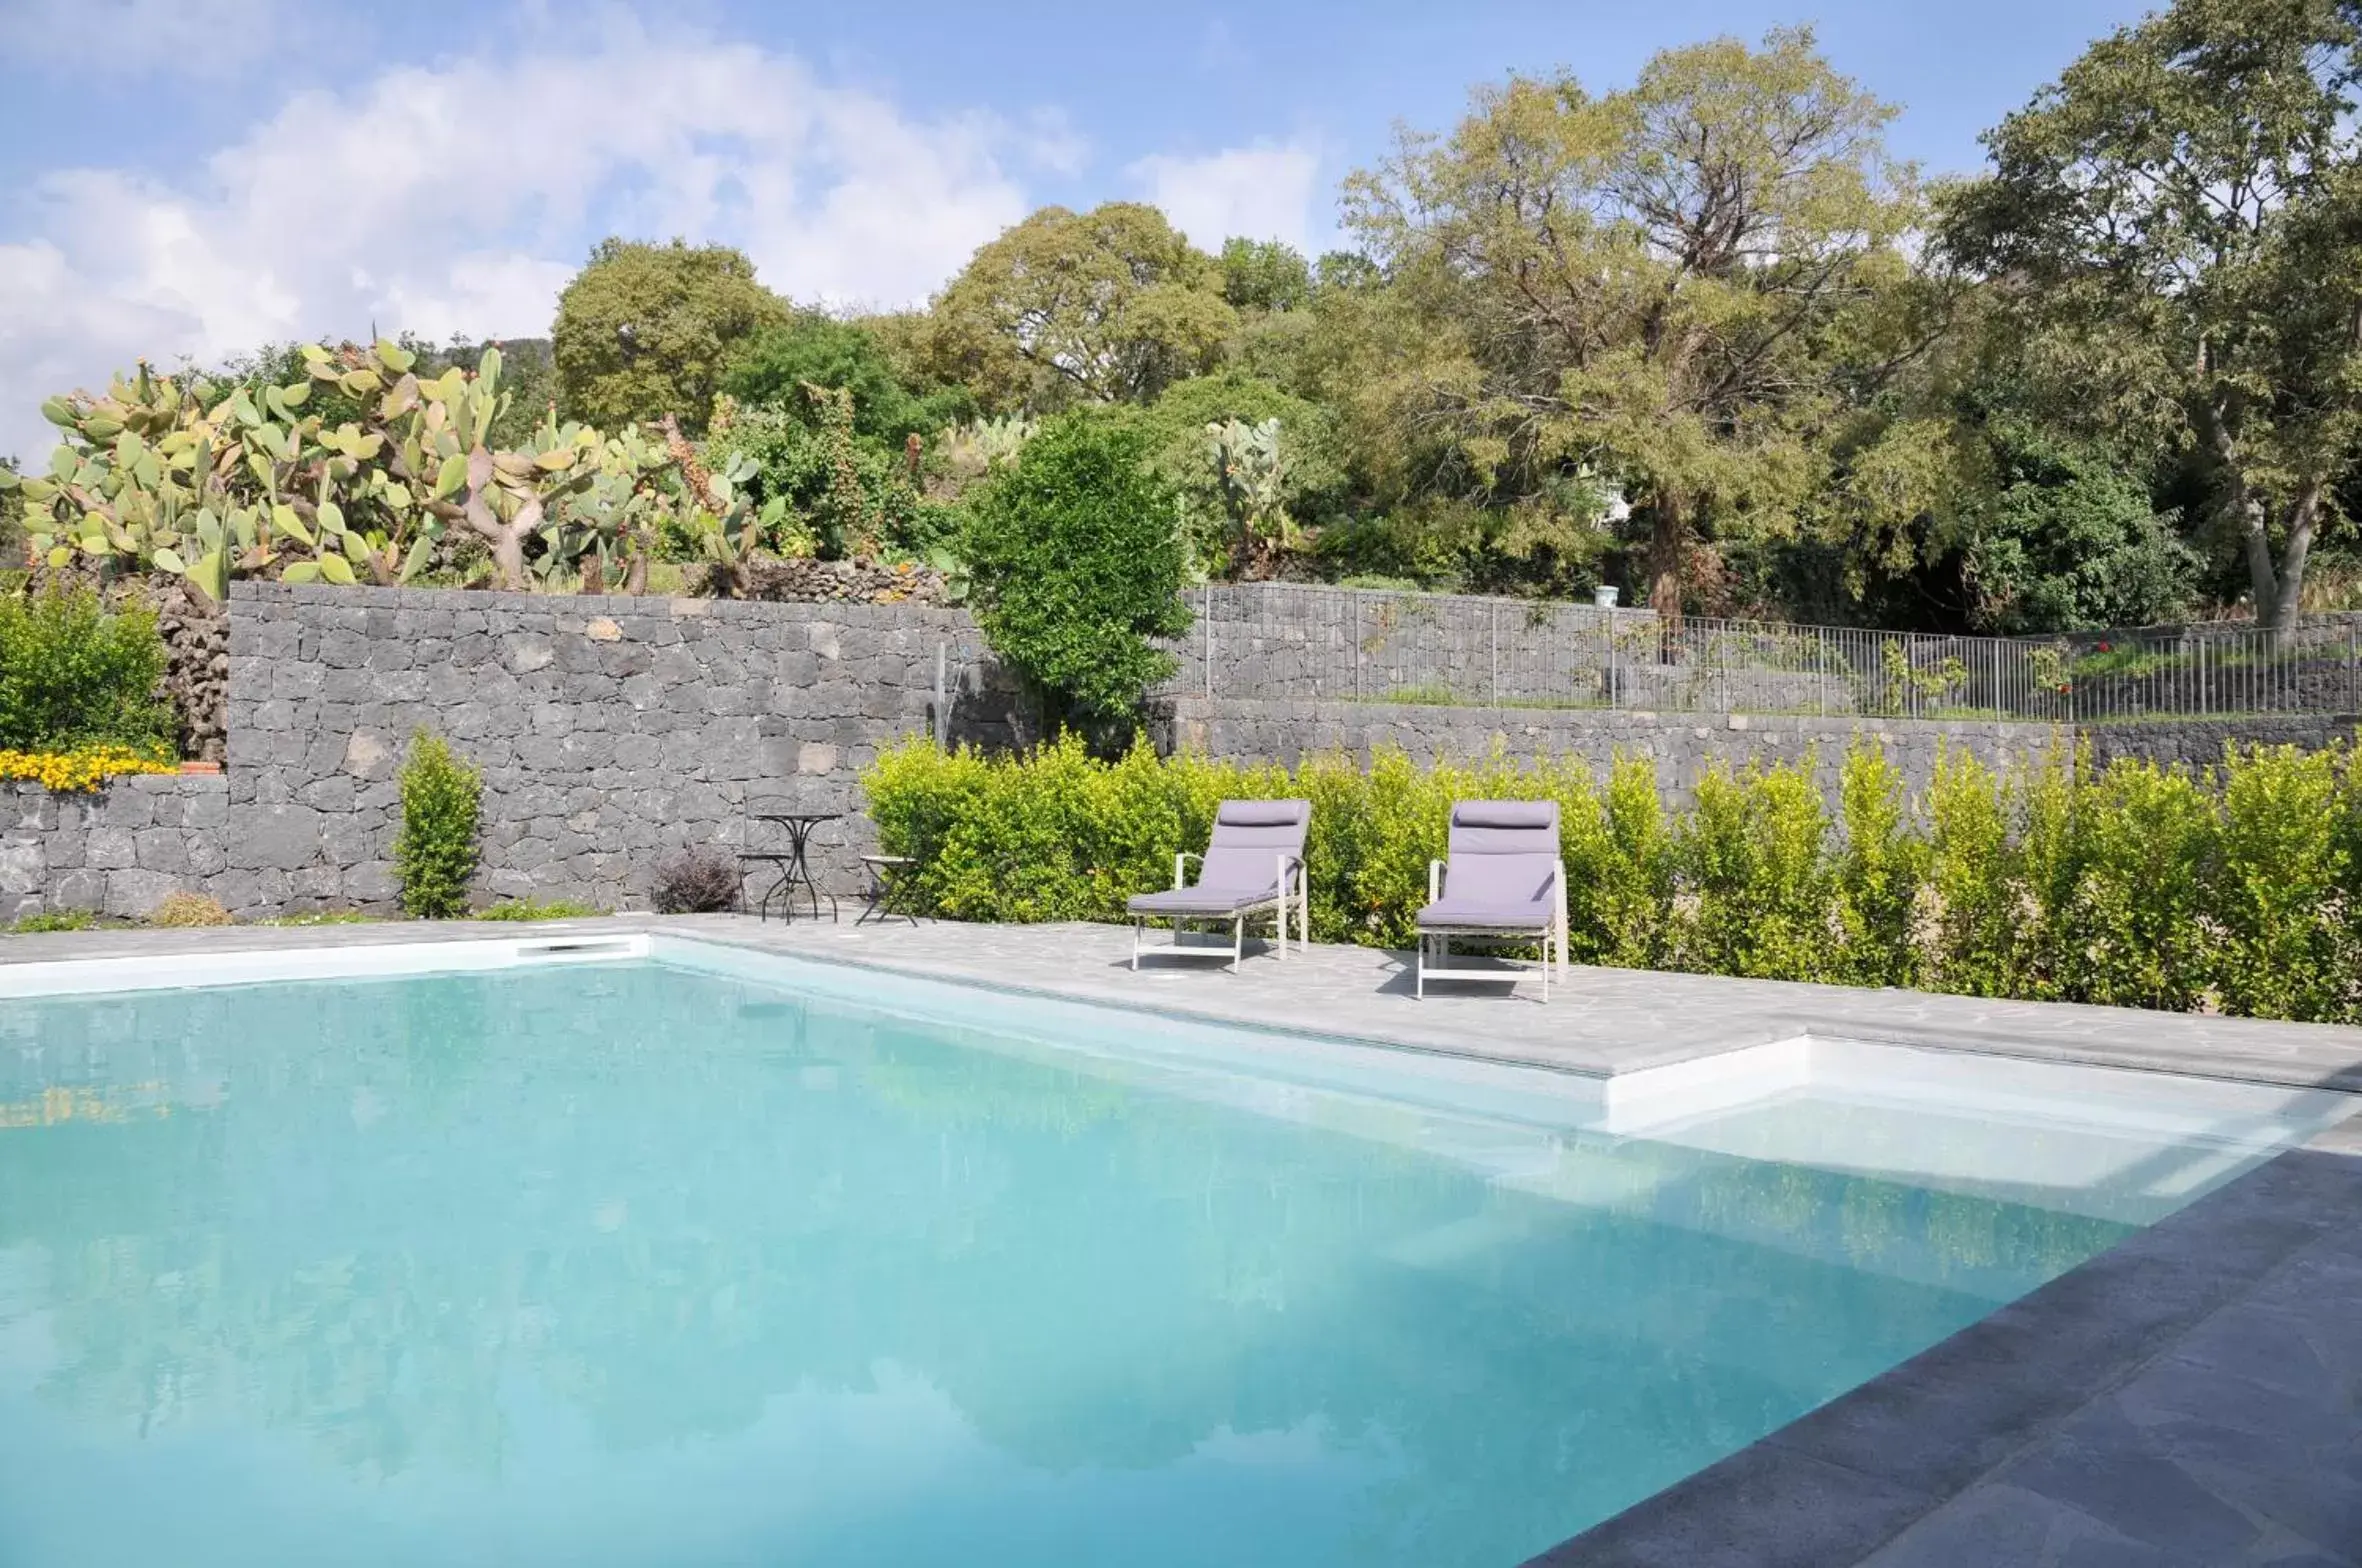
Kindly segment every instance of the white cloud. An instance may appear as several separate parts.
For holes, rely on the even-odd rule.
[[[1309,252],[1314,242],[1312,210],[1321,158],[1317,148],[1300,143],[1277,144],[1261,142],[1200,157],[1156,155],[1137,160],[1125,171],[1198,247],[1212,249],[1231,236],[1278,240]]]
[[[269,53],[296,54],[299,40],[290,34],[310,19],[289,0],[0,0],[0,58],[52,73],[69,69],[113,75],[220,75]]]
[[[33,186],[28,241],[0,245],[0,448],[38,461],[50,440],[35,408],[49,392],[97,382],[135,358],[213,360],[275,340],[358,335],[369,329],[517,336],[546,332],[558,289],[601,234],[729,242],[745,247],[766,284],[799,299],[889,305],[919,301],[1029,205],[1011,165],[1080,156],[1058,121],[1015,127],[985,115],[918,120],[871,93],[824,84],[790,56],[643,29],[627,17],[602,22],[599,49],[567,53],[549,47],[388,71],[348,92],[305,91],[177,185],[110,168],[56,171]]]

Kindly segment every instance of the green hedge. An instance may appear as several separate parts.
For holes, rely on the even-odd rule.
[[[864,778],[885,850],[913,857],[916,900],[945,918],[1017,922],[1119,919],[1128,894],[1169,885],[1174,852],[1202,847],[1220,799],[1301,795],[1315,804],[1308,855],[1316,938],[1406,948],[1454,798],[1555,798],[1561,805],[1575,960],[1591,964],[2341,1022],[2362,1021],[2362,942],[2348,913],[2362,878],[2362,780],[2353,751],[2238,750],[2202,773],[2126,761],[2098,771],[2067,755],[2004,777],[1959,752],[1943,755],[1927,794],[1907,799],[1897,770],[1872,748],[1848,755],[1834,800],[1799,766],[1707,773],[1688,812],[1663,812],[1650,762],[1623,758],[1602,778],[1577,761],[1420,767],[1398,752],[1378,755],[1366,771],[1343,757],[1313,758],[1295,770],[1157,757],[1144,747],[1106,764],[1072,740],[1017,759],[941,752],[921,740],[883,755]]]

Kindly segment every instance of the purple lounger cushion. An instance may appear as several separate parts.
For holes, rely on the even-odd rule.
[[[1558,805],[1551,801],[1474,801],[1455,804],[1452,816],[1443,896],[1420,911],[1416,922],[1421,927],[1495,929],[1514,931],[1537,930],[1554,925],[1556,906],[1553,880],[1560,872]]]
[[[1301,863],[1310,815],[1310,802],[1302,800],[1224,801],[1219,811],[1196,885],[1132,896],[1126,910],[1136,915],[1161,916],[1196,914],[1224,916],[1281,898],[1280,856],[1286,855]]]

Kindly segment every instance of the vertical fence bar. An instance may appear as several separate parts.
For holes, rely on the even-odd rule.
[[[1499,660],[1499,601],[1488,601],[1488,620],[1490,651],[1489,659],[1490,673],[1490,704],[1497,708],[1501,702]]]
[[[1214,694],[1213,587],[1210,582],[1203,587],[1201,622],[1203,630],[1202,645],[1203,667],[1203,695],[1209,702]]]
[[[1357,589],[1351,591],[1352,619],[1351,634],[1354,664],[1354,694],[1357,701],[1364,697],[1363,685],[1362,608],[1363,592]]]
[[[1605,646],[1602,672],[1605,689],[1606,704],[1611,710],[1620,707],[1619,683],[1616,677],[1617,652],[1615,631],[1618,611],[1610,610],[1605,613],[1603,620]]]

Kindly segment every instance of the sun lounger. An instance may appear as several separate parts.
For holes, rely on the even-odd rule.
[[[1552,968],[1565,969],[1568,918],[1557,803],[1549,801],[1463,801],[1453,806],[1447,860],[1430,862],[1429,903],[1416,917],[1419,942],[1414,993],[1422,998],[1429,971],[1456,977],[1515,978],[1516,970],[1451,970],[1446,967],[1453,939],[1496,943],[1539,940],[1543,948],[1542,997],[1547,1002]]]
[[[1289,912],[1297,916],[1299,941],[1308,942],[1309,914],[1304,855],[1311,805],[1302,799],[1273,801],[1226,801],[1220,806],[1207,850],[1200,856],[1185,852],[1176,856],[1173,889],[1131,897],[1127,907],[1136,922],[1131,967],[1139,969],[1144,921],[1153,918],[1170,919],[1174,926],[1174,951],[1181,951],[1181,933],[1189,923],[1231,926],[1230,970],[1237,972],[1248,920],[1276,916],[1279,957],[1286,958]],[[1200,861],[1198,881],[1185,883],[1187,861]]]

